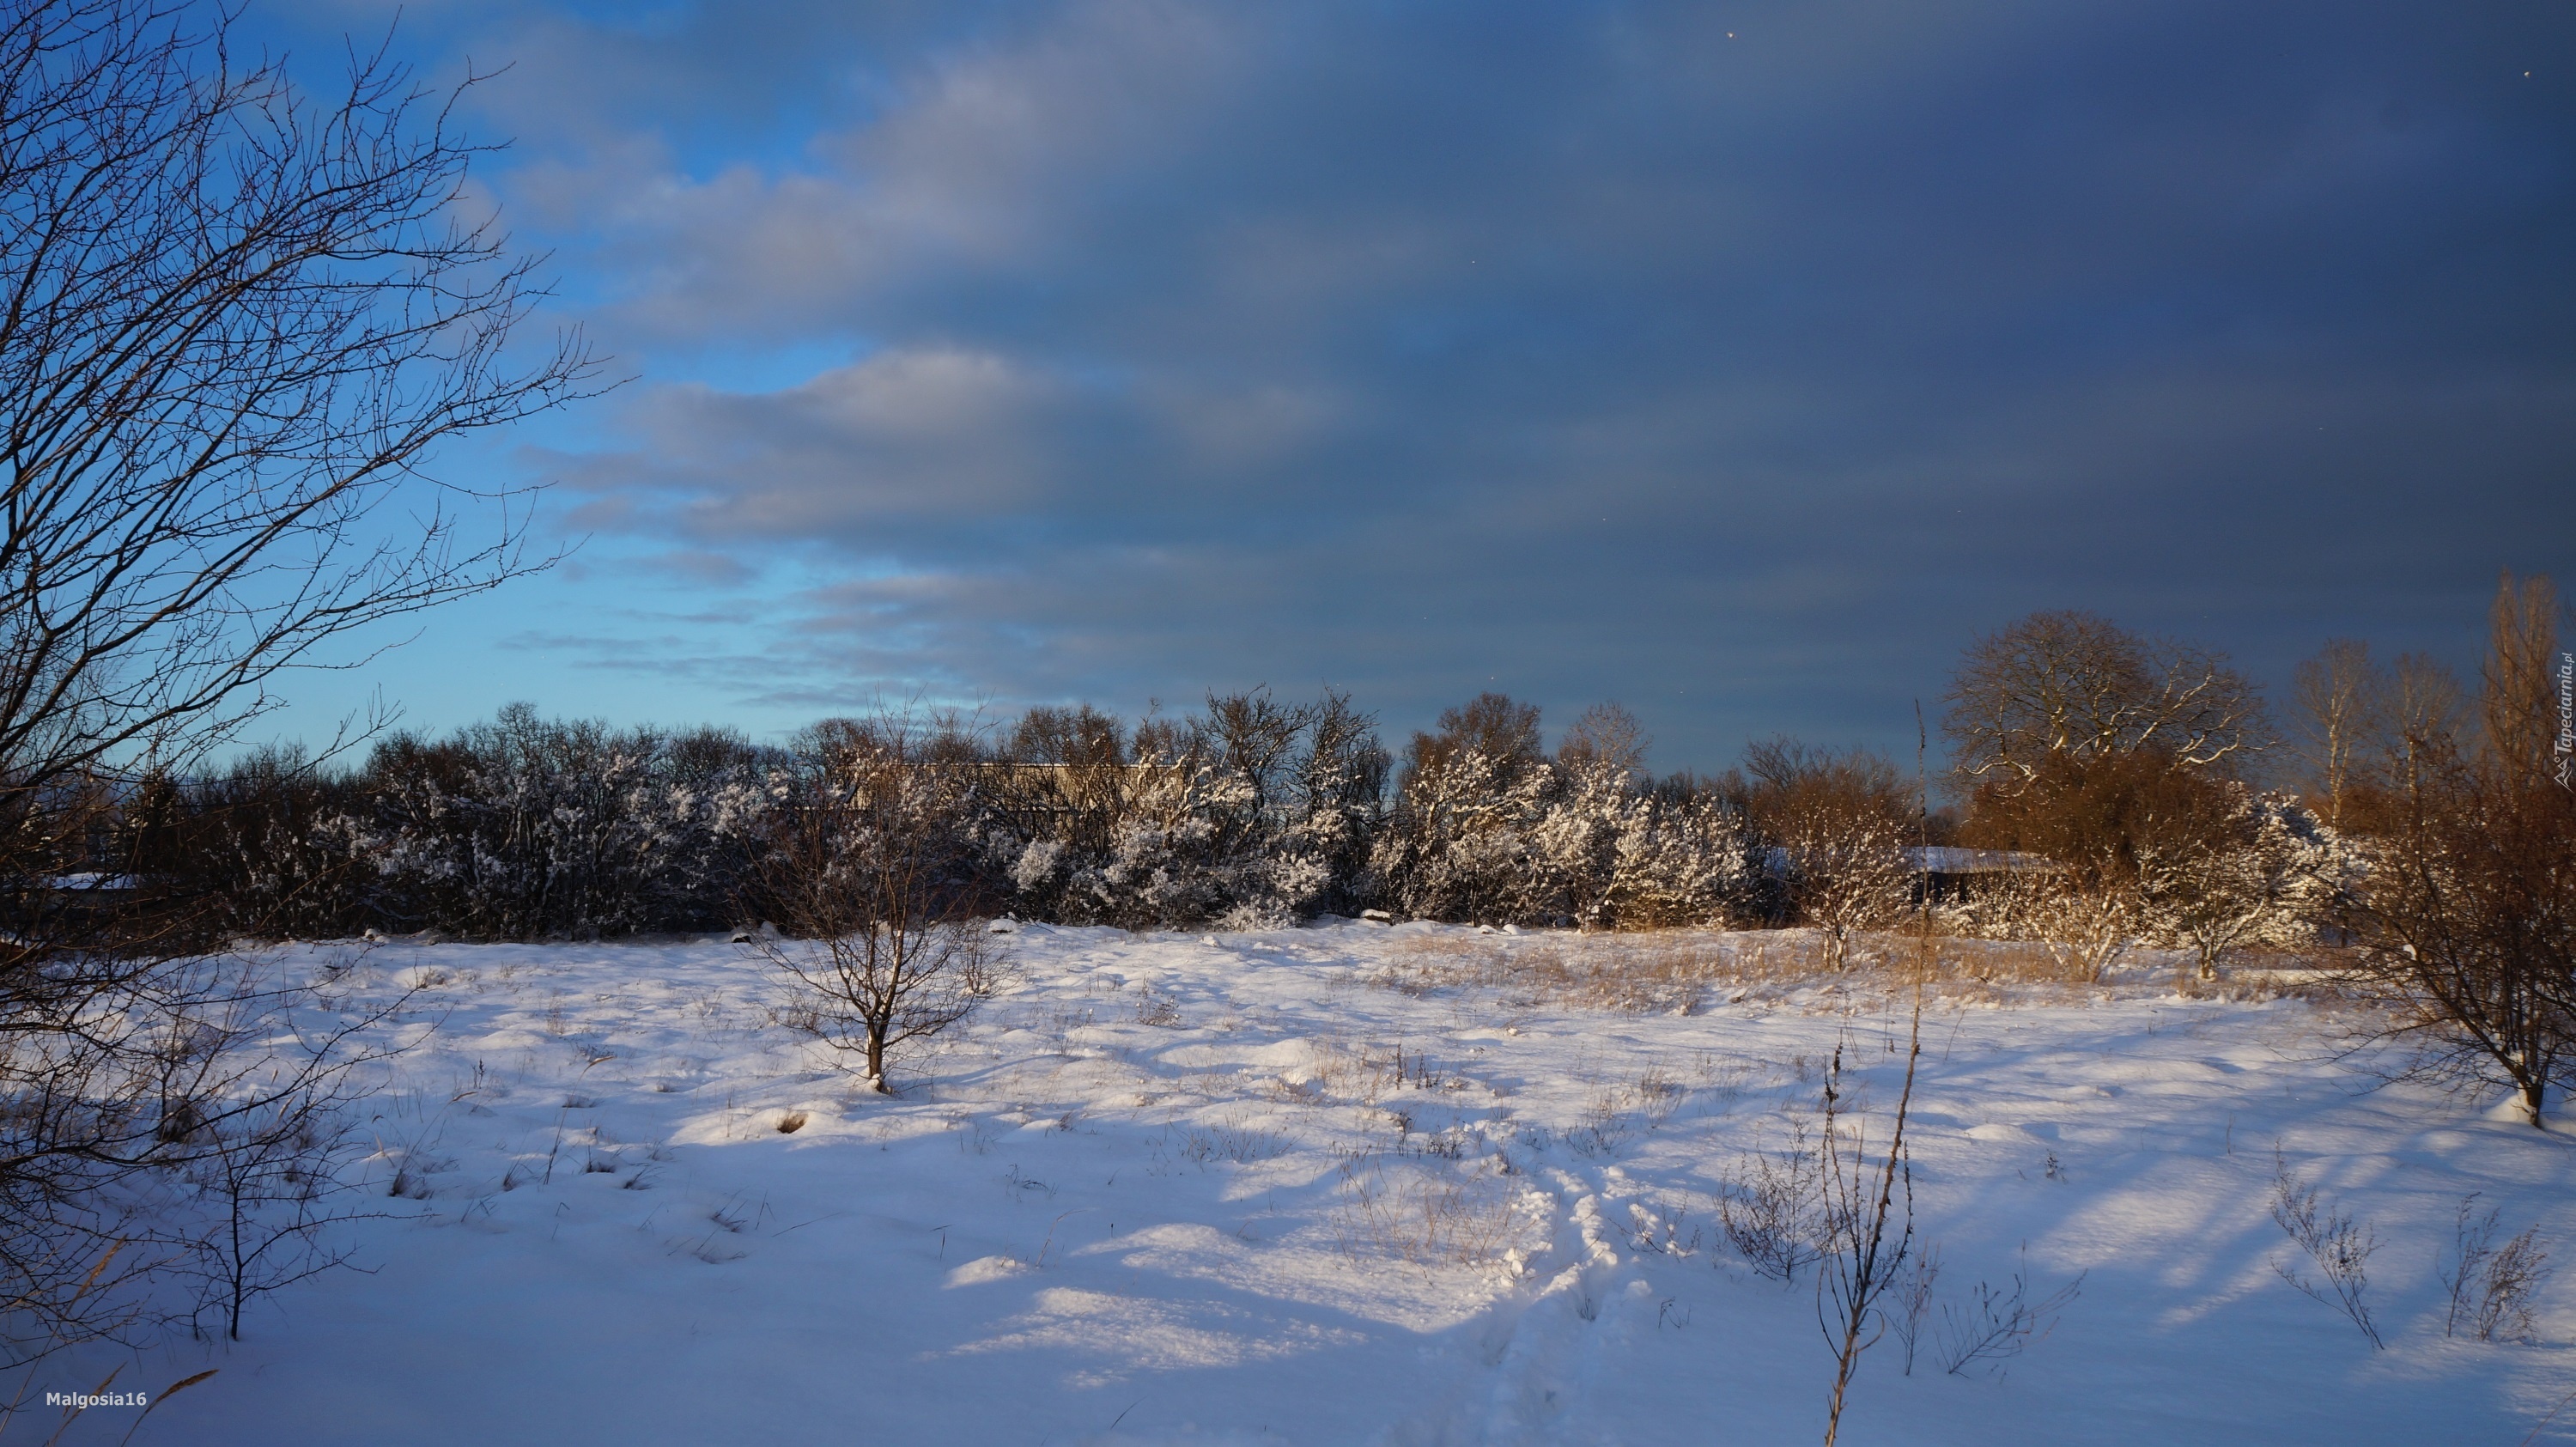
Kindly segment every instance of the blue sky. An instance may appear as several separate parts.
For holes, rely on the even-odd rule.
[[[452,478],[550,485],[535,527],[571,557],[551,573],[427,618],[402,649],[302,685],[275,730],[312,737],[371,690],[438,730],[526,698],[548,712],[777,731],[878,698],[1187,706],[1212,687],[1347,688],[1395,735],[1487,687],[1542,703],[1556,723],[1609,698],[1645,719],[1661,766],[1715,768],[1770,731],[1905,750],[1962,644],[2028,610],[2072,606],[2224,648],[2272,682],[2333,634],[2470,661],[2498,567],[2576,578],[2576,17],[2564,4],[1240,4],[1118,0],[1095,4],[408,5],[394,43],[435,80],[507,64],[462,110],[477,134],[514,143],[479,174],[525,244],[553,252],[559,301],[633,379],[607,398],[441,459]],[[277,0],[248,24],[318,69],[346,33],[382,34],[393,6]]]

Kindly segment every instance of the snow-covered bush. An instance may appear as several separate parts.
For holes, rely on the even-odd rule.
[[[1370,863],[1375,885],[1390,909],[1413,918],[1628,928],[1720,922],[1743,914],[1759,875],[1752,838],[1739,813],[1699,790],[1651,788],[1641,776],[1642,737],[1622,712],[1598,709],[1583,722],[1600,731],[1606,714],[1624,747],[1599,745],[1579,727],[1554,761],[1537,756],[1505,729],[1475,729],[1474,710],[1508,717],[1509,701],[1491,695],[1443,720],[1450,737],[1421,736]]]
[[[1211,698],[1206,714],[1180,723],[1148,720],[1129,737],[1111,719],[1039,709],[997,750],[1005,756],[975,766],[985,781],[973,830],[989,875],[1006,885],[1014,910],[1024,916],[1143,929],[1221,923],[1240,928],[1279,924],[1325,910],[1355,911],[1363,905],[1364,865],[1387,765],[1367,718],[1329,691],[1317,705],[1284,706],[1259,692]]]
[[[2312,943],[2334,892],[2356,865],[2351,848],[2289,795],[2227,784],[2225,805],[2208,828],[2177,838],[2149,838],[2141,848],[2138,872],[2140,924],[2153,943],[2195,951],[2201,979],[2215,978],[2217,962],[2228,950],[2256,946],[2291,950]]]
[[[1439,920],[1556,923],[1549,891],[1533,887],[1540,872],[1533,839],[1544,817],[1552,776],[1545,763],[1520,764],[1468,747],[1410,773],[1370,860],[1387,904],[1401,916]]]
[[[1555,788],[1530,832],[1533,877],[1524,886],[1520,913],[1565,916],[1585,929],[1636,928],[1721,922],[1737,914],[1755,875],[1755,849],[1739,814],[1706,797],[1670,797],[1644,788],[1623,772],[1599,764],[1554,764]]]
[[[543,722],[522,705],[439,744],[400,735],[378,746],[362,780],[363,806],[320,824],[359,869],[367,912],[397,928],[432,928],[482,938],[594,937],[654,929],[713,927],[725,921],[748,839],[769,802],[769,762],[748,746],[719,733],[674,737],[649,729],[617,731],[589,722]]]

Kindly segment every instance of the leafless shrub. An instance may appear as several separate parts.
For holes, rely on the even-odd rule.
[[[1729,1243],[1758,1274],[1784,1282],[1793,1281],[1800,1270],[1820,1258],[1826,1226],[1823,1216],[1820,1158],[1804,1120],[1793,1117],[1788,1124],[1788,1143],[1777,1151],[1746,1151],[1726,1177],[1717,1200],[1720,1225]]]
[[[1137,1023],[1160,1028],[1177,1028],[1183,1024],[1183,1016],[1176,1000],[1170,996],[1158,993],[1149,986],[1141,990],[1133,1014]]]
[[[1894,1284],[1896,1310],[1887,1318],[1903,1349],[1904,1374],[1910,1376],[1917,1357],[1922,1328],[1928,1318],[1941,1265],[1938,1246],[1915,1253]]]
[[[2064,874],[2030,873],[2009,875],[1985,903],[1990,933],[2035,948],[2047,961],[2051,978],[2081,985],[2101,982],[2134,944],[2144,923],[2134,892],[2119,883],[2091,883]]]
[[[1784,902],[1800,921],[1816,929],[1826,971],[1837,972],[1851,962],[1851,949],[1860,932],[1882,928],[1905,911],[1912,875],[1904,852],[1920,803],[1889,761],[1861,749],[1844,752],[1814,748],[1783,736],[1748,745],[1744,761],[1743,804],[1770,849],[1771,872]]]
[[[1244,1166],[1278,1158],[1294,1147],[1283,1134],[1234,1118],[1206,1125],[1176,1126],[1180,1140],[1179,1155],[1201,1165],[1220,1159]]]
[[[1650,1066],[1639,1078],[1634,1087],[1633,1094],[1641,1114],[1651,1128],[1659,1128],[1668,1123],[1687,1098],[1689,1092],[1659,1066]]]
[[[2459,1202],[2452,1259],[2441,1275],[2448,1292],[2445,1336],[2471,1335],[2478,1341],[2531,1341],[2535,1324],[2531,1298],[2554,1271],[2535,1225],[2496,1247],[2493,1241],[2500,1227],[2500,1208],[2479,1218],[2473,1212],[2474,1192]]]
[[[183,1172],[208,1218],[195,1232],[189,1272],[199,1286],[196,1322],[210,1311],[228,1338],[240,1340],[244,1309],[254,1300],[348,1263],[353,1252],[326,1239],[328,1228],[378,1215],[375,1211],[341,1203],[353,1197],[353,1186],[342,1174],[351,1132],[344,1110],[351,1096],[345,1073],[308,1080],[298,1088],[269,1094],[243,1109],[221,1112],[195,1133],[196,1153]]]
[[[1946,1373],[1963,1376],[1979,1370],[1999,1380],[2030,1343],[2045,1338],[2064,1309],[2080,1294],[2083,1274],[2036,1302],[2028,1300],[2029,1279],[2025,1246],[2022,1261],[2005,1288],[1980,1281],[1973,1290],[1970,1304],[1944,1303],[1938,1337],[1939,1359]]]
[[[2290,1286],[2347,1316],[2377,1350],[2384,1346],[2363,1296],[2367,1287],[2366,1262],[2379,1246],[2375,1233],[2347,1213],[2322,1205],[2317,1187],[2301,1185],[2292,1174],[2283,1155],[2276,1149],[2276,1174],[2272,1189],[2271,1216],[2323,1273],[2322,1287],[2301,1274],[2291,1262],[2275,1259],[2272,1269]]]
[[[1625,1234],[1630,1247],[1638,1252],[1684,1257],[1694,1255],[1702,1243],[1704,1233],[1701,1227],[1690,1224],[1688,1208],[1677,1205],[1655,1209],[1642,1202],[1630,1202],[1630,1226]]]
[[[321,1239],[327,1226],[368,1213],[335,1205],[347,1194],[342,1106],[357,1093],[359,1069],[386,1054],[357,1046],[359,1032],[393,1017],[410,995],[347,1015],[331,1030],[298,1033],[295,1012],[313,998],[257,959],[201,958],[152,963],[100,962],[108,977],[86,976],[80,961],[63,961],[40,989],[78,984],[85,998],[55,1000],[59,1013],[30,1011],[25,979],[8,986],[12,1047],[1,1059],[8,1108],[0,1111],[0,1314],[5,1350],[22,1360],[55,1347],[160,1321],[135,1290],[153,1276],[175,1276],[197,1287],[198,1306],[180,1316],[194,1326],[210,1311],[235,1335],[244,1305],[346,1259]]]
[[[1843,1049],[1837,1048],[1822,1092],[1821,1203],[1826,1225],[1818,1302],[1819,1324],[1828,1345],[1837,1352],[1837,1373],[1830,1399],[1824,1447],[1837,1442],[1840,1415],[1860,1357],[1886,1329],[1881,1299],[1902,1281],[1914,1246],[1913,1203],[1906,1126],[1920,1057],[1921,989],[1918,985],[1910,1021],[1905,1075],[1884,1143],[1872,1152],[1866,1112],[1843,1082]]]
[[[1633,1129],[1622,1109],[1624,1102],[1619,1092],[1600,1092],[1586,1107],[1580,1124],[1565,1133],[1567,1146],[1578,1154],[1597,1159],[1607,1159],[1616,1156],[1632,1135]]]

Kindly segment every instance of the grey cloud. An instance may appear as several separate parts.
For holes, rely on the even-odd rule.
[[[2032,607],[2082,605],[2221,644],[2274,673],[2331,631],[2456,648],[2499,564],[2571,571],[2576,457],[2576,88],[2546,67],[2576,50],[2570,16],[2397,4],[1313,6],[1289,10],[1113,1],[843,18],[838,7],[679,10],[649,26],[551,16],[491,22],[535,59],[496,87],[495,115],[523,120],[521,161],[494,181],[521,219],[555,231],[596,321],[646,372],[591,446],[550,453],[583,525],[670,555],[712,590],[741,585],[711,558],[791,556],[819,582],[769,601],[756,642],[685,635],[716,677],[728,646],[757,661],[742,697],[830,699],[874,677],[992,698],[1185,696],[1204,684],[1334,679],[1407,722],[1492,682],[1567,708],[1610,695],[1638,706],[1672,763],[1712,764],[1769,727],[1892,741],[1967,637]],[[688,372],[704,348],[839,345],[851,360],[771,391]]]

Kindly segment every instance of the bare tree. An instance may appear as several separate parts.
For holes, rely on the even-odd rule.
[[[261,1013],[254,1011],[228,1031],[227,1049],[237,1057],[261,1061],[261,1068],[241,1076],[238,1090],[186,1137],[190,1153],[179,1174],[197,1192],[200,1220],[189,1234],[190,1260],[180,1268],[198,1281],[201,1312],[211,1312],[228,1338],[240,1340],[245,1309],[256,1299],[351,1262],[353,1251],[326,1238],[328,1227],[381,1214],[353,1202],[354,1185],[339,1174],[352,1124],[343,1110],[357,1093],[351,1071],[374,1056],[346,1050],[339,1040],[317,1057],[291,1047],[289,1054],[246,1054]]]
[[[1540,746],[1540,710],[1491,691],[1439,715],[1437,733],[1415,732],[1407,748],[1387,829],[1372,850],[1372,869],[1387,886],[1388,904],[1416,917],[1455,919],[1513,918],[1525,902],[1530,832],[1540,821],[1556,781]]]
[[[1652,740],[1636,717],[1617,703],[1600,703],[1587,708],[1563,734],[1556,754],[1559,767],[1572,773],[1594,768],[1605,769],[1625,783],[1642,775]]]
[[[2152,749],[2192,766],[2219,765],[2262,751],[2271,741],[2259,690],[2214,650],[2168,640],[2147,640],[2095,614],[2065,611],[2032,614],[1972,643],[1951,682],[1944,728],[1954,747],[1953,769],[1961,779],[2029,778],[2053,755],[2085,757]]]
[[[200,957],[79,977],[80,994],[18,991],[19,1011],[0,1023],[0,1059],[7,1062],[8,1109],[0,1117],[0,1334],[13,1360],[150,1322],[139,1299],[122,1290],[167,1271],[195,1277],[236,1333],[242,1304],[342,1260],[315,1237],[338,1216],[320,1205],[334,1194],[335,1116],[358,1068],[379,1057],[353,1043],[365,1030],[399,1014],[409,995],[348,1015],[318,1035],[297,1032],[293,1015],[313,994],[256,959]],[[194,1183],[198,1207],[165,1212],[142,1186],[156,1180]]]
[[[2412,797],[2424,787],[2426,766],[2451,758],[2462,747],[2468,708],[2466,692],[2450,668],[2427,654],[2409,653],[2395,659],[2385,681],[2384,703],[2374,712],[2377,787],[2402,799]]]
[[[2396,788],[2360,870],[2336,897],[2340,920],[2360,945],[2357,983],[2398,1003],[2397,1030],[2422,1043],[2417,1069],[2470,1082],[2507,1084],[2539,1127],[2550,1087],[2565,1084],[2576,1068],[2576,794],[2556,783],[2550,768],[2550,734],[2537,727],[2553,705],[2546,665],[2554,637],[2554,598],[2544,578],[2517,587],[2508,573],[2492,613],[2480,747],[2467,750],[2456,734],[2457,694],[2443,671],[2419,667],[2411,692],[2391,713],[2402,733],[2388,749]]]
[[[1872,814],[1816,807],[1790,816],[1783,824],[1779,845],[1791,895],[1800,919],[1818,929],[1825,941],[1825,968],[1839,971],[1847,962],[1858,935],[1885,926],[1905,911],[1914,875],[1905,853],[1903,827]]]
[[[2387,827],[2403,812],[2398,803],[2419,788],[2425,762],[2434,755],[2448,756],[2466,744],[2469,713],[2465,691],[2447,665],[2422,653],[2402,654],[2385,667],[2372,663],[2366,642],[2338,638],[2298,667],[2293,694],[2302,732],[2301,747],[2309,796],[2330,828],[2368,833]]]
[[[511,498],[443,483],[427,469],[440,442],[524,418],[587,392],[599,370],[576,336],[522,358],[507,343],[543,293],[465,181],[478,148],[450,126],[452,96],[427,93],[381,52],[358,55],[336,88],[307,90],[272,60],[241,69],[226,36],[232,9],[164,6],[146,0],[22,0],[0,8],[0,915],[0,1306],[61,1342],[110,1324],[112,1291],[73,1289],[123,1233],[114,1188],[190,1161],[200,1138],[262,1096],[230,1071],[237,1055],[192,1043],[241,1000],[242,980],[188,957],[213,941],[209,915],[151,889],[66,902],[60,873],[115,871],[102,851],[137,776],[186,769],[277,701],[269,687],[289,668],[346,664],[325,646],[357,629],[493,586],[532,567]],[[188,1066],[171,1093],[170,1051]]]
[[[2293,874],[2252,868],[2264,857],[2246,853],[2263,837],[2255,797],[2238,782],[2152,747],[2100,754],[2054,753],[2028,772],[1979,783],[1960,838],[1970,845],[2040,854],[2056,867],[2015,876],[1974,908],[1990,931],[2043,944],[2069,979],[2099,981],[2143,931],[2183,937],[2205,949],[2204,963],[2272,918],[2263,910],[2295,893]]]
[[[263,685],[347,631],[500,583],[528,566],[514,525],[473,543],[464,530],[486,497],[439,483],[421,469],[442,440],[525,418],[584,392],[598,368],[576,337],[519,363],[504,345],[543,294],[490,216],[477,216],[463,188],[477,148],[449,128],[448,106],[381,55],[359,58],[338,90],[306,92],[275,62],[234,70],[222,11],[168,10],[142,0],[24,0],[0,26],[0,597],[0,753],[10,788],[26,792],[135,750],[169,761],[204,748],[276,701]],[[411,488],[401,526],[377,528],[375,509],[398,488]]]
[[[1349,695],[1327,688],[1313,708],[1304,746],[1297,755],[1292,770],[1297,816],[1288,831],[1288,848],[1314,862],[1329,883],[1317,893],[1316,906],[1355,915],[1363,905],[1369,846],[1385,814],[1385,795],[1391,760],[1376,737],[1374,716],[1353,708]]]
[[[1265,819],[1287,791],[1298,744],[1314,722],[1315,711],[1309,707],[1278,703],[1264,686],[1245,693],[1208,696],[1206,732],[1210,735],[1211,764],[1238,777],[1247,788],[1248,814],[1255,823]]]
[[[2515,777],[2536,780],[2550,774],[2559,721],[2553,668],[2556,661],[2559,606],[2554,587],[2546,575],[2517,581],[2509,570],[2502,575],[2491,611],[2490,647],[2482,671],[2481,719],[2486,750],[2497,764]]]
[[[2434,757],[2423,766],[2418,787],[2400,800],[2398,816],[2368,844],[2365,867],[2337,896],[2338,917],[2360,946],[2357,983],[2398,1005],[2397,1028],[2425,1046],[2417,1067],[2433,1074],[2510,1086],[2537,1126],[2551,1085],[2565,1084],[2576,1049],[2570,1026],[2576,1019],[2576,798],[2547,779],[2519,779],[2493,761]]]
[[[2374,713],[2384,701],[2387,685],[2371,662],[2366,642],[2350,639],[2331,639],[2316,656],[2299,664],[2294,677],[2293,694],[2304,736],[2303,741],[2312,786],[2327,824],[2343,828],[2344,804],[2354,782],[2356,760],[2374,724]]]
[[[1463,705],[1446,710],[1438,717],[1436,733],[1415,732],[1407,751],[1401,787],[1410,789],[1416,776],[1438,771],[1454,754],[1473,753],[1487,761],[1501,783],[1508,786],[1545,762],[1540,747],[1540,707],[1518,703],[1501,693],[1487,692]]]
[[[777,924],[779,936],[759,935],[749,945],[803,991],[817,1036],[858,1060],[862,1076],[876,1091],[890,1093],[889,1052],[947,1030],[970,1016],[994,990],[1002,962],[996,940],[977,917],[970,858],[954,825],[956,775],[920,764],[908,720],[888,716],[824,740],[809,737],[754,874],[745,908]]]
[[[2138,892],[2124,883],[2090,883],[2068,870],[2014,872],[1974,907],[1984,934],[2035,943],[2049,956],[2059,978],[2087,984],[2103,981],[2136,941],[2142,925]]]

